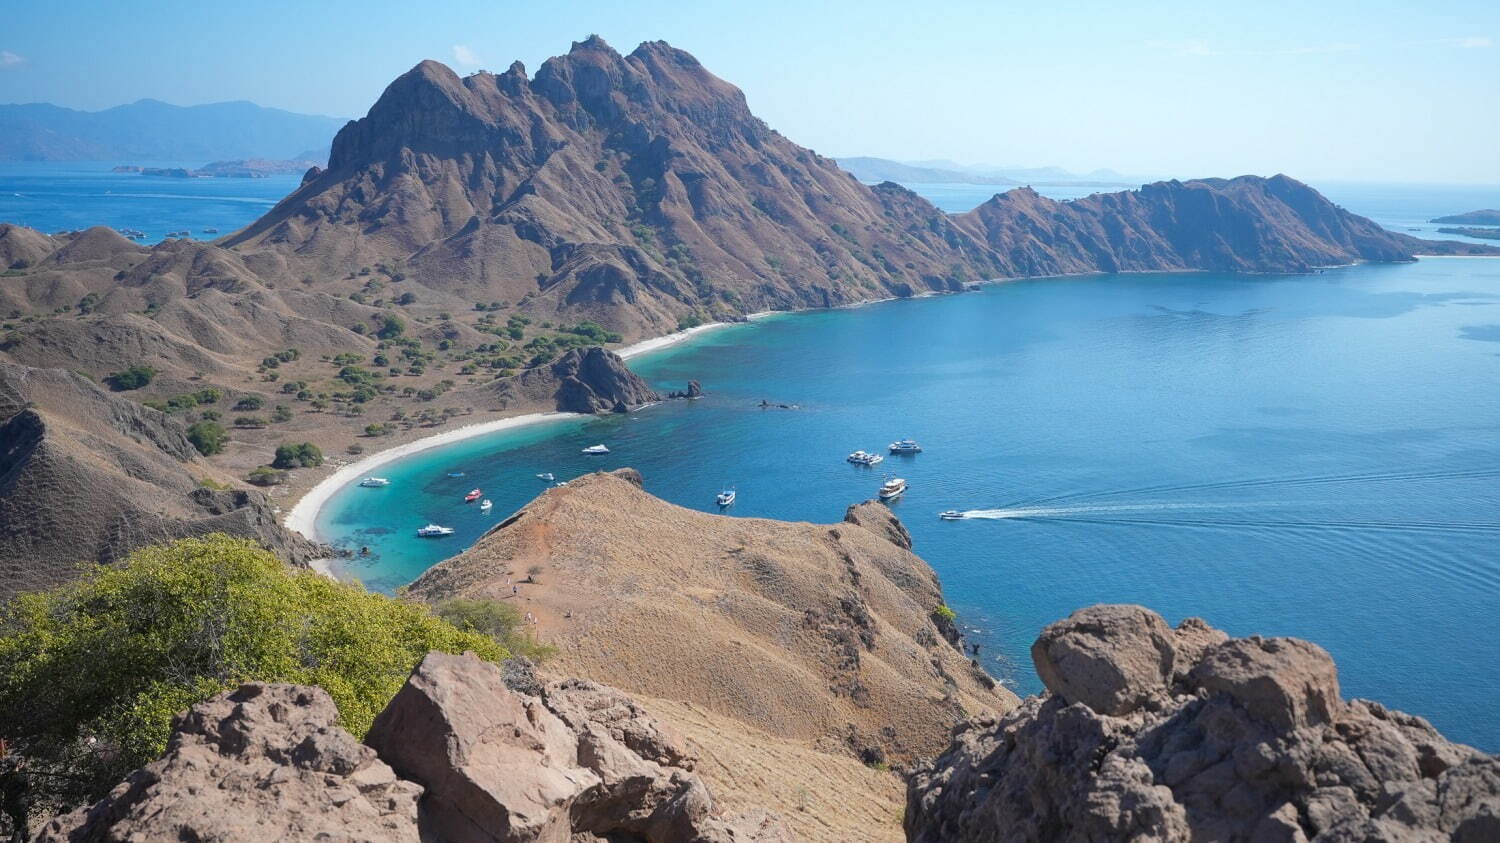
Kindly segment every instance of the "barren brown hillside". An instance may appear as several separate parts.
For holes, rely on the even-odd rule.
[[[933,755],[947,745],[951,726],[973,713],[1011,709],[1017,699],[978,670],[945,635],[948,627],[932,613],[944,603],[936,574],[906,545],[904,530],[884,506],[870,502],[853,508],[845,524],[823,525],[725,517],[686,510],[643,492],[634,471],[627,470],[590,475],[550,490],[496,528],[470,550],[433,568],[410,587],[413,595],[430,601],[459,596],[515,600],[518,609],[535,614],[541,639],[559,648],[549,672],[581,676],[670,703],[653,711],[688,733],[709,760],[702,769],[716,791],[786,805],[798,801],[797,787],[817,792],[821,774],[841,779],[844,791],[864,793],[868,814],[881,814],[882,791],[850,783],[858,762],[877,767]],[[750,777],[732,754],[746,744],[763,748],[762,774]],[[827,774],[805,764],[809,752],[831,758]]]

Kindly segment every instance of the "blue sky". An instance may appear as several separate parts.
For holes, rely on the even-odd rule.
[[[0,102],[46,101],[92,110],[149,96],[180,104],[242,99],[296,111],[359,117],[391,79],[426,57],[460,69],[502,69],[518,57],[530,69],[594,32],[625,53],[642,40],[664,39],[695,54],[709,69],[744,89],[755,112],[792,139],[826,154],[1114,169],[1133,174],[1188,176],[1284,172],[1307,179],[1500,182],[1500,2],[1162,2],[1143,8],[1104,2],[683,2],[627,3],[452,0],[422,3],[246,2],[51,2],[8,0],[0,29]]]

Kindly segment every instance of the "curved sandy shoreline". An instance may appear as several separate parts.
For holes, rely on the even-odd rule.
[[[584,414],[553,412],[534,413],[471,424],[423,438],[378,452],[341,468],[315,485],[296,502],[283,520],[284,526],[317,542],[316,525],[317,516],[334,494],[365,476],[369,476],[376,468],[419,452],[488,434],[535,424],[571,418],[581,418]]]
[[[283,520],[284,526],[314,541],[318,541],[316,522],[321,510],[338,491],[366,476],[370,476],[379,467],[423,451],[484,435],[529,425],[583,416],[579,414],[552,411],[514,416],[466,425],[383,450],[343,467],[317,483],[295,502]],[[710,330],[738,323],[712,322],[662,336],[640,341],[615,350],[620,357],[629,358],[674,346]],[[327,560],[317,560],[311,565],[314,569],[332,576]],[[750,321],[770,315],[772,310],[746,316]]]

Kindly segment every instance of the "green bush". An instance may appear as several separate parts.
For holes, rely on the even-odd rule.
[[[264,404],[264,399],[258,396],[246,396],[239,399],[232,409],[243,412],[259,410]]]
[[[122,371],[112,373],[104,379],[106,384],[116,391],[125,391],[139,389],[149,385],[158,372],[152,367],[141,365],[134,365]]]
[[[316,467],[321,465],[323,461],[323,454],[315,444],[305,443],[284,443],[277,447],[272,464],[273,468],[288,469],[299,467]]]
[[[957,617],[953,609],[945,605],[941,605],[931,611],[931,615],[934,621],[941,623],[952,623]]]
[[[338,706],[342,726],[361,737],[426,652],[472,652],[493,661],[509,654],[489,636],[457,629],[415,604],[404,603],[310,572],[289,570],[276,557],[247,540],[215,535],[137,551],[120,567],[94,566],[77,582],[48,591],[20,595],[0,609],[0,726],[10,763],[0,767],[0,789],[12,821],[47,815],[98,799],[124,775],[159,755],[165,748],[173,716],[193,704],[246,681],[275,681],[322,686]]]
[[[189,426],[187,433],[188,438],[201,455],[208,456],[221,452],[227,443],[229,438],[227,433],[221,425],[213,421],[201,421]]]
[[[259,466],[248,473],[246,480],[254,485],[265,487],[279,485],[285,481],[285,472],[266,466]]]

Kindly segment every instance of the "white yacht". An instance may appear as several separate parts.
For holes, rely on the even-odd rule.
[[[865,450],[858,450],[850,454],[846,458],[848,462],[858,465],[871,466],[883,461],[884,457],[878,454],[864,451]]]
[[[947,520],[961,520],[965,517],[962,512],[954,510],[950,510],[939,513],[940,519]]]
[[[900,478],[893,478],[886,481],[881,487],[878,493],[880,500],[891,500],[899,496],[905,492],[907,488],[907,484],[905,480]]]
[[[374,488],[385,487],[391,484],[387,478],[373,477],[365,477],[358,485],[362,487]]]
[[[581,453],[585,455],[601,455],[610,453],[609,449],[603,444],[596,444],[582,449]]]
[[[910,438],[906,438],[891,443],[889,446],[889,451],[894,454],[912,454],[919,453],[923,450],[916,441]]]
[[[717,496],[716,499],[718,506],[723,507],[729,506],[735,502],[737,495],[736,491],[732,488],[722,490]]]
[[[427,526],[420,528],[416,531],[419,537],[439,537],[452,535],[455,529],[434,524],[428,524]]]
[[[491,509],[493,505],[489,499],[484,499],[481,503],[479,507],[481,511],[487,511]]]

